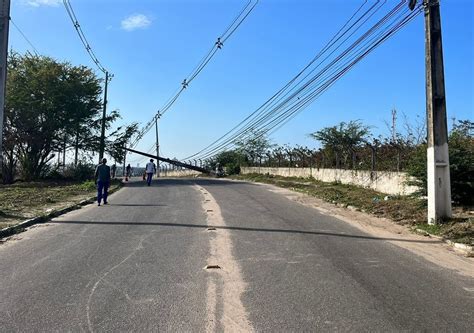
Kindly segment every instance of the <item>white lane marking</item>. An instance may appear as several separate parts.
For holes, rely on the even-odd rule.
[[[226,226],[219,206],[214,198],[209,192],[199,185],[194,185],[197,191],[203,195],[203,207],[204,211],[207,215],[207,222],[208,226],[216,227],[216,231],[210,234],[210,254],[206,264],[218,264],[222,269],[210,270],[210,281],[208,282],[207,299],[207,332],[216,332],[217,319],[223,327],[223,331],[236,332],[252,332],[254,331],[248,319],[248,315],[241,299],[242,294],[246,291],[246,284],[243,279],[240,267],[232,254],[232,242],[229,230],[222,228]],[[223,311],[222,318],[216,318],[216,306],[219,300],[223,305]],[[216,288],[216,276],[223,283],[222,292],[218,294]]]

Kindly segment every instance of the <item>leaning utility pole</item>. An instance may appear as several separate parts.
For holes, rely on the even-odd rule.
[[[452,216],[451,201],[450,167],[449,162],[448,139],[446,106],[442,41],[439,0],[424,0],[425,10],[425,36],[426,58],[426,92],[427,126],[428,141],[427,148],[427,179],[428,201],[428,223],[433,224],[437,223],[444,218]]]
[[[105,83],[104,92],[103,111],[101,127],[101,135],[100,139],[99,156],[99,164],[102,159],[103,159],[104,155],[105,145],[105,133],[106,117],[107,97],[107,91],[109,79],[109,74],[107,70],[105,73]]]
[[[157,164],[157,177],[161,176],[160,175],[160,163],[159,158],[160,154],[159,149],[159,144],[158,125],[158,121],[160,118],[160,113],[158,112],[155,118],[155,122],[156,138],[156,146]]]
[[[0,0],[0,68],[0,174],[2,174],[3,162],[3,136],[4,114],[5,102],[6,84],[7,66],[8,44],[9,27],[10,11],[10,0]]]

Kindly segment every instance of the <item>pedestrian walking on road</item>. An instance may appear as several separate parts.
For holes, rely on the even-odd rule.
[[[116,175],[116,164],[114,163],[111,167],[111,175],[112,179],[115,179]]]
[[[131,175],[132,169],[129,163],[126,168],[126,179],[125,179],[127,182],[130,177],[131,179]]]
[[[149,161],[146,165],[145,171],[147,176],[147,183],[149,187],[151,184],[152,178],[154,173],[156,173],[156,166],[153,159],[150,159],[150,163]]]
[[[97,193],[98,206],[100,206],[103,198],[103,204],[107,204],[108,190],[110,183],[110,174],[111,176],[110,167],[106,164],[108,159],[103,158],[101,163],[96,167],[95,174],[95,184],[97,185],[98,195]]]

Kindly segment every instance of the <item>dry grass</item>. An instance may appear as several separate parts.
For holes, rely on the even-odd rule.
[[[10,185],[0,185],[0,229],[12,225],[16,224],[26,219],[47,214],[51,210],[62,208],[80,201],[95,195],[96,191],[95,184],[91,181],[81,182],[59,181],[44,181],[40,182],[17,183]],[[115,188],[120,186],[120,181],[113,181],[111,188]]]

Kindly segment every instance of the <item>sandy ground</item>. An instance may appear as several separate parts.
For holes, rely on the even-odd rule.
[[[209,332],[219,331],[221,326],[224,331],[233,332],[252,332],[253,330],[248,319],[248,315],[242,302],[241,297],[246,288],[240,268],[232,253],[233,246],[229,230],[219,228],[216,230],[208,230],[210,233],[210,255],[207,261],[208,266],[218,265],[221,268],[213,269],[208,269],[211,275],[208,281],[207,294],[207,325],[206,330]],[[207,224],[211,226],[220,227],[225,227],[225,221],[222,216],[220,208],[213,196],[204,188],[195,184],[194,188],[202,194],[203,198],[203,208],[207,216]],[[218,304],[222,304],[223,312],[220,319],[218,313]]]

